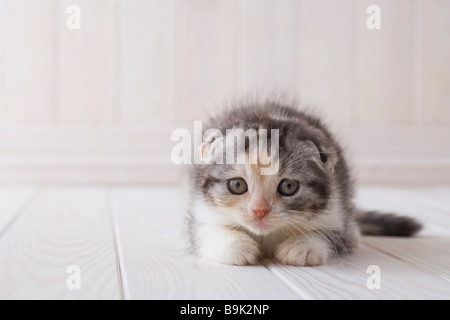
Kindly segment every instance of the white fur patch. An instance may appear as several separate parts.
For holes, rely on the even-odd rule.
[[[304,266],[315,266],[324,264],[330,257],[332,252],[328,242],[317,234],[312,233],[308,235],[289,238],[277,246],[275,250],[275,258],[280,262],[287,265]]]
[[[262,254],[255,240],[245,233],[237,230],[229,230],[223,227],[215,226],[200,226],[198,230],[197,229],[198,252],[201,257],[223,264],[239,265],[256,264],[259,258]]]
[[[237,211],[236,209],[234,210],[226,208],[214,208],[208,205],[202,201],[196,200],[193,205],[191,213],[197,221],[201,224],[209,225],[214,226],[220,226],[235,225],[235,221],[233,219],[233,214],[230,214],[230,211]]]

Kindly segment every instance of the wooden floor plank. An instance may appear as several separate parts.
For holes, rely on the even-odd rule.
[[[180,197],[176,190],[169,188],[117,188],[114,192],[112,198],[113,206],[117,217],[123,265],[125,287],[127,288],[126,297],[130,299],[301,299],[263,266],[246,266],[242,267],[222,265],[199,259],[186,253],[186,246],[182,236],[183,211],[178,200]]]
[[[120,286],[117,270],[113,235],[106,197],[106,188],[86,187],[54,187],[42,191],[3,235],[0,239],[0,299],[117,299],[121,297]],[[66,284],[68,277],[67,268],[72,265],[77,265],[81,270],[81,290],[69,290]]]
[[[445,187],[427,188],[412,188],[408,189],[402,188],[390,188],[372,187],[362,189],[358,200],[361,206],[372,207],[376,205],[382,210],[393,212],[406,212],[411,216],[421,220],[424,224],[425,228],[419,235],[413,238],[364,237],[364,243],[372,247],[429,273],[437,275],[450,282],[450,188]]]
[[[364,243],[370,246],[418,268],[433,274],[435,274],[450,282],[450,238],[436,237],[427,236],[429,237],[419,237],[410,239],[406,238],[364,237]],[[450,291],[447,296],[450,297]]]
[[[324,266],[311,268],[284,266],[266,260],[259,266],[237,267],[216,264],[185,254],[185,243],[180,232],[183,222],[183,210],[179,200],[181,196],[178,189],[167,187],[116,187],[111,192],[107,188],[89,186],[79,187],[61,186],[48,188],[36,193],[33,188],[0,186],[0,299],[28,298],[57,299],[125,298],[132,299],[423,299],[439,298],[446,299],[450,296],[450,219],[448,215],[450,204],[447,187],[420,189],[365,187],[358,190],[357,203],[364,208],[408,214],[426,222],[426,229],[419,237],[412,239],[364,237],[364,244],[352,254]],[[66,286],[67,275],[66,270],[69,265],[79,265],[82,272],[82,290],[68,290]],[[378,265],[381,271],[381,290],[369,290],[365,283],[370,275],[366,271],[370,265]]]
[[[314,299],[447,299],[450,295],[450,285],[438,277],[424,272],[406,263],[400,261],[372,248],[362,245],[354,253],[326,265],[317,267],[302,267],[284,266],[277,264],[268,265],[269,269],[283,280],[303,293],[303,298]],[[367,288],[367,280],[372,275],[367,273],[367,267],[377,265],[381,271],[381,290]]]
[[[7,227],[18,214],[23,207],[26,206],[27,202],[36,191],[36,187],[16,186],[2,186],[0,189],[0,236]]]

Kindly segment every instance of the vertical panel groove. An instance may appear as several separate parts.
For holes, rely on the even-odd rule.
[[[380,0],[376,3],[380,8],[381,28],[366,28],[365,23],[362,27],[361,45],[363,64],[363,81],[362,86],[363,104],[359,106],[359,122],[366,124],[400,124],[409,125],[411,117],[411,95],[410,91],[411,71],[411,0],[400,0],[394,1]],[[366,13],[366,9],[373,3],[368,0],[362,0],[363,9],[360,14],[366,19],[377,13]]]
[[[235,86],[235,49],[233,45],[235,37],[235,3],[231,1],[215,1],[194,0],[186,1],[185,26],[185,63],[183,68],[185,79],[184,95],[186,100],[184,114],[184,120],[190,121],[201,119],[213,114],[222,109],[224,101],[234,94]]]
[[[3,120],[5,104],[5,84],[6,68],[5,70],[6,58],[5,54],[6,48],[6,43],[5,39],[6,33],[6,25],[5,21],[6,13],[5,15],[6,5],[6,1],[0,1],[0,121]]]
[[[176,0],[159,1],[135,0],[133,1],[122,1],[116,2],[115,26],[116,30],[114,64],[116,69],[115,78],[121,77],[121,96],[115,95],[116,103],[120,98],[122,107],[120,115],[121,122],[132,125],[139,124],[172,123],[174,116],[174,88],[176,84],[174,80],[174,67],[176,63],[174,46],[175,18],[174,13]],[[117,89],[118,84],[116,78],[114,85]],[[122,29],[120,37],[116,34]],[[120,9],[117,9],[117,4],[120,4]],[[122,13],[121,18],[117,11]]]
[[[242,30],[242,63],[241,67],[242,77],[242,88],[243,92],[248,93],[247,79],[248,77],[246,65],[246,61],[245,57],[247,56],[247,46],[248,40],[246,36],[247,35],[248,25],[247,15],[248,13],[248,0],[244,0],[244,5],[242,13],[243,17],[242,22],[243,29]]]
[[[316,1],[310,0],[304,0],[302,8],[303,24],[302,22],[303,35],[301,53],[302,51],[302,82],[303,98],[307,104],[315,107],[317,113],[336,124],[348,124],[351,120],[352,88],[352,62],[351,57],[353,48],[352,37],[352,29],[353,25],[352,16],[352,0],[342,0],[338,2],[331,0]]]
[[[304,89],[305,91],[305,76],[304,67],[304,57],[303,53],[304,45],[304,22],[305,18],[304,13],[304,0],[301,0],[299,10],[299,20],[300,18],[299,25],[300,29],[299,33],[300,39],[300,49],[299,56],[301,71],[300,69],[299,82],[299,86],[301,90],[301,95],[300,99],[303,99],[303,95],[305,94]]]
[[[302,27],[302,10],[303,0],[294,1],[293,18],[293,38],[293,47],[294,51],[293,58],[293,66],[294,70],[293,75],[293,93],[296,99],[298,99],[301,103],[302,99],[303,87],[301,86],[302,72],[302,42],[303,38],[302,33],[303,28]]]
[[[352,94],[353,98],[352,109],[352,119],[351,123],[355,125],[359,124],[358,121],[360,118],[359,110],[363,102],[362,88],[363,78],[363,70],[364,52],[362,49],[362,29],[364,26],[364,21],[363,17],[364,12],[362,9],[361,1],[357,0],[353,0],[353,10],[352,14],[354,23],[352,33],[353,37],[352,41],[353,45],[352,55],[353,67],[352,71],[353,83]]]
[[[122,25],[122,15],[123,13],[122,0],[114,0],[114,34],[113,38],[114,44],[114,61],[113,65],[114,69],[113,76],[114,85],[113,100],[113,122],[117,124],[121,122],[122,118],[122,111],[123,107],[122,100],[123,85],[122,76],[122,65],[123,61],[122,46],[122,38],[123,34]]]
[[[60,1],[56,0],[53,0],[53,39],[52,54],[53,58],[52,71],[52,114],[51,121],[54,125],[58,123],[60,118],[59,111],[60,113],[60,94],[61,90],[60,86],[61,82],[60,70],[61,62],[60,63],[61,56],[61,52],[60,47],[62,38],[60,32],[59,24],[61,20],[59,16],[61,14]]]
[[[422,0],[412,0],[411,11],[411,88],[411,124],[416,125],[422,123],[422,90],[421,86],[422,76],[422,40],[423,28],[422,11],[423,9]]]
[[[421,120],[422,124],[433,125],[442,125],[450,122],[450,38],[448,35],[450,28],[450,1],[436,0],[428,0],[422,2],[422,52],[421,97],[423,106],[421,110]]]
[[[175,66],[174,71],[174,79],[176,84],[174,92],[175,110],[175,122],[180,123],[184,123],[188,110],[186,110],[186,73],[185,71],[186,61],[186,5],[187,1],[181,0],[176,0],[174,11],[174,19],[175,23],[174,34],[175,49],[174,62]]]
[[[245,50],[245,65],[246,77],[245,81],[246,89],[254,95],[270,95],[293,90],[293,72],[292,63],[294,52],[292,39],[294,30],[293,23],[293,1],[287,0],[274,2],[267,0],[262,1],[258,0],[252,0],[247,2],[248,6],[246,11]]]
[[[2,20],[4,24],[0,35],[4,42],[3,56],[4,65],[2,73],[4,84],[2,107],[5,121],[20,124],[30,123],[35,124],[50,124],[52,117],[52,46],[53,38],[52,34],[53,26],[53,0],[43,0],[38,2],[21,0],[9,1],[2,0],[3,16]]]
[[[101,0],[97,1],[81,0],[74,1],[62,0],[61,5],[63,6],[61,27],[62,31],[62,80],[63,84],[62,93],[64,95],[61,107],[61,122],[68,123],[89,123],[94,124],[114,122],[114,105],[113,101],[114,81],[113,75],[114,71],[114,2],[109,0]],[[80,28],[68,28],[64,20],[75,14],[80,14],[81,23]],[[74,4],[80,8],[80,12],[67,13],[65,9]]]
[[[64,68],[64,39],[63,34],[65,26],[65,12],[61,0],[54,0],[54,28],[53,55],[54,59],[53,66],[53,108],[52,123],[60,123],[62,118],[62,107],[64,103],[64,94],[63,96],[64,88],[63,76]]]
[[[235,20],[234,27],[235,25],[234,36],[234,55],[235,53],[234,62],[235,66],[234,75],[234,93],[233,91],[234,98],[239,98],[246,91],[245,84],[245,52],[246,16],[246,12],[247,0],[234,0],[235,15]]]
[[[181,47],[182,45],[181,54],[181,71],[180,76],[181,84],[180,82],[181,88],[180,87],[181,97],[181,103],[183,118],[183,122],[185,122],[188,114],[190,110],[187,110],[187,90],[186,92],[187,84],[187,74],[186,70],[187,60],[187,49],[186,51],[187,46],[186,39],[187,35],[186,32],[188,27],[186,22],[187,18],[187,1],[182,1],[181,12],[181,27],[182,31],[181,36]]]

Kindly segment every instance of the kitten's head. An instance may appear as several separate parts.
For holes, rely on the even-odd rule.
[[[270,158],[279,169],[272,174],[264,175],[260,173],[265,166],[258,161],[252,161],[252,147],[247,139],[245,147],[245,164],[216,164],[218,163],[193,165],[194,182],[197,194],[209,208],[202,218],[218,222],[231,228],[243,228],[257,235],[264,235],[289,225],[310,225],[314,217],[321,214],[328,204],[332,191],[331,183],[334,170],[338,158],[333,144],[327,135],[309,122],[303,114],[296,112],[297,119],[284,114],[269,112],[256,108],[253,114],[249,112],[231,113],[220,119],[211,123],[210,128],[215,126],[225,135],[227,129],[241,129],[245,131],[249,129],[279,129],[279,156]],[[202,153],[207,153],[218,140],[208,139],[201,145]],[[272,142],[269,136],[266,152],[270,153]]]

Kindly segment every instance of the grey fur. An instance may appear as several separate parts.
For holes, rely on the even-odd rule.
[[[409,217],[401,216],[389,213],[381,213],[374,211],[369,211],[365,212],[362,212],[355,217],[360,227],[361,233],[366,235],[383,236],[388,236],[409,237],[415,235],[422,229],[422,225],[417,221]]]

